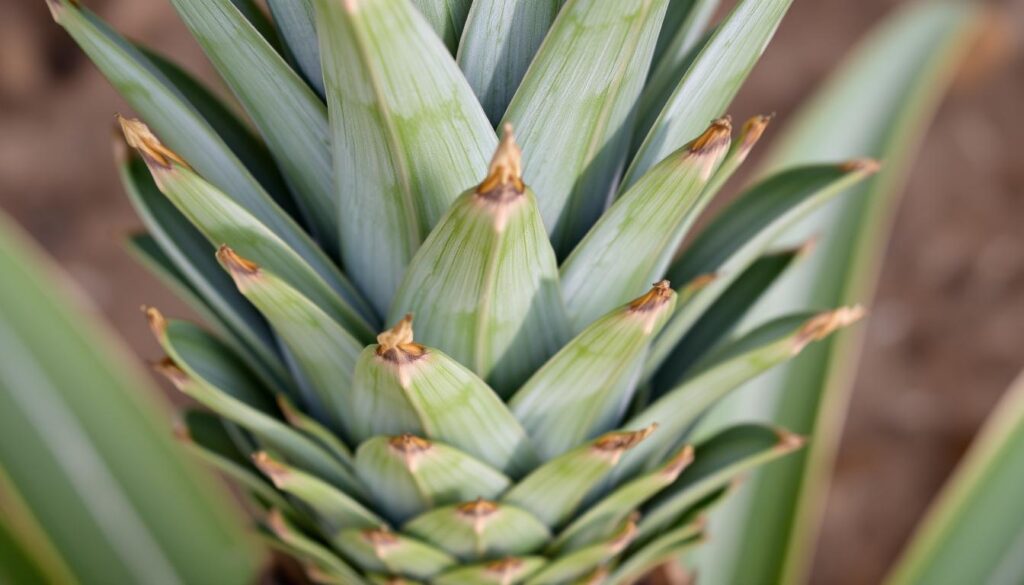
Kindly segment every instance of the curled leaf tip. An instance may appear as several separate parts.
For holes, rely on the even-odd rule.
[[[414,342],[413,316],[411,313],[406,315],[393,327],[377,335],[378,346],[376,350],[377,355],[386,360],[397,363],[403,363],[416,360],[426,354],[426,348]]]
[[[654,284],[649,291],[629,304],[629,310],[632,312],[644,313],[653,311],[663,306],[670,301],[675,293],[671,288],[671,283],[667,280],[663,280]]]
[[[709,127],[700,136],[690,143],[688,150],[692,155],[711,155],[720,153],[729,142],[731,138],[732,129],[731,116],[725,115],[713,121]]]
[[[151,364],[153,370],[164,377],[175,386],[178,390],[182,390],[187,384],[189,380],[187,373],[183,370],[169,357],[165,357],[159,361]]]
[[[799,353],[809,344],[823,339],[838,329],[845,327],[861,319],[865,314],[865,309],[859,305],[840,308],[818,314],[806,322],[794,338],[792,351],[794,355]]]
[[[260,267],[255,263],[237,254],[233,249],[223,243],[219,247],[216,253],[216,257],[223,267],[229,271],[229,272],[236,281],[242,279],[258,276],[260,272]]]
[[[778,438],[778,442],[776,448],[786,453],[801,449],[806,443],[806,437],[797,434],[783,428],[779,428],[775,431]]]
[[[511,124],[506,123],[503,127],[503,135],[493,156],[490,164],[487,177],[478,186],[476,190],[477,194],[491,198],[505,198],[510,187],[513,195],[522,194],[525,189],[522,179],[522,172],[521,163],[522,153],[516,141],[514,132]]]
[[[681,472],[693,462],[695,454],[693,445],[685,445],[665,466],[663,471],[665,475],[674,480]]]
[[[164,169],[171,169],[174,163],[184,167],[188,167],[187,163],[178,155],[160,142],[147,125],[140,120],[127,118],[117,114],[115,116],[120,125],[126,141],[129,146],[137,150],[151,167],[155,166]]]
[[[160,311],[154,307],[144,305],[140,307],[146,318],[149,327],[153,334],[158,340],[162,339],[166,331],[167,325],[166,319]]]
[[[616,461],[619,456],[626,451],[634,447],[644,440],[659,427],[657,423],[653,423],[646,428],[635,431],[618,431],[608,433],[600,437],[594,442],[593,446],[598,452],[612,455]]]
[[[252,455],[253,462],[260,471],[265,475],[279,488],[288,475],[288,469],[273,459],[264,451],[258,451]]]
[[[840,164],[840,169],[845,172],[858,172],[867,175],[877,173],[881,168],[881,164],[878,160],[870,158],[860,158],[856,159],[853,159]]]

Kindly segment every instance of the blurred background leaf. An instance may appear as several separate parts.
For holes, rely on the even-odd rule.
[[[127,352],[87,312],[76,309],[67,291],[69,284],[6,216],[0,216],[0,270],[4,284],[0,289],[0,513],[0,580],[15,583],[252,583],[261,558],[225,493],[175,445],[161,407],[153,401],[158,394]]]

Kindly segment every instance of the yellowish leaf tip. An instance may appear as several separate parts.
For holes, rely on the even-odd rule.
[[[637,535],[637,523],[639,519],[639,514],[634,511],[627,520],[623,527],[613,538],[609,543],[610,547],[615,554],[623,550],[631,544]]]
[[[485,569],[487,573],[497,575],[501,584],[514,582],[519,575],[524,570],[525,566],[522,560],[512,557],[506,557],[506,558],[494,561],[487,564]]]
[[[644,440],[659,427],[657,423],[653,423],[646,428],[635,431],[619,431],[607,433],[594,441],[593,445],[593,449],[599,453],[610,457],[614,463],[617,463],[622,454],[626,451],[634,447]]]
[[[429,440],[407,433],[397,436],[391,437],[388,442],[390,448],[395,451],[402,457],[407,469],[411,472],[415,472],[418,466],[420,459],[428,453],[432,449],[432,444]]]
[[[121,127],[128,145],[140,152],[144,159],[151,168],[171,169],[176,164],[188,168],[187,164],[181,157],[161,143],[146,124],[137,119],[130,119],[117,114],[115,116]]]
[[[668,280],[663,280],[654,284],[648,292],[629,303],[628,310],[632,312],[651,312],[660,308],[670,301],[675,294]]]
[[[476,187],[476,193],[482,196],[495,197],[503,197],[510,186],[516,194],[521,194],[525,189],[522,179],[522,172],[521,163],[522,153],[516,141],[512,125],[507,122],[503,127],[503,135],[493,156],[490,164],[487,177]]]
[[[289,474],[288,469],[279,462],[273,459],[265,451],[258,451],[252,455],[252,459],[257,468],[273,482],[276,487],[281,488]]]
[[[731,120],[731,116],[725,115],[713,121],[707,129],[700,136],[690,143],[688,148],[688,152],[694,155],[705,156],[721,153],[731,140],[732,127]]]
[[[397,363],[404,363],[416,360],[426,354],[426,347],[414,342],[413,319],[412,314],[406,314],[395,326],[388,330],[381,332],[377,337],[378,346],[375,353],[385,360]]]
[[[751,118],[745,122],[741,131],[740,138],[739,155],[741,159],[745,158],[760,139],[767,127],[774,118],[775,113],[765,115],[758,115]]]
[[[376,529],[368,529],[361,532],[362,537],[373,547],[377,557],[382,559],[386,557],[388,550],[399,543],[399,537],[389,530],[386,525]]]
[[[291,531],[289,528],[282,512],[276,508],[272,508],[267,512],[266,519],[266,523],[269,529],[279,538],[286,541],[291,537]]]
[[[778,437],[778,441],[776,448],[785,453],[791,452],[802,448],[806,443],[806,437],[794,433],[782,427],[774,429]]]
[[[686,445],[664,466],[663,473],[672,480],[678,477],[680,473],[694,461],[695,451],[693,445]]]
[[[145,316],[148,324],[151,331],[158,341],[162,340],[165,334],[167,326],[167,321],[161,312],[156,308],[143,305],[141,309]]]
[[[845,172],[856,172],[868,175],[877,173],[881,168],[881,163],[877,160],[869,158],[859,158],[850,160],[840,164],[840,169]]]
[[[498,513],[499,507],[497,503],[480,498],[476,500],[456,506],[456,513],[459,517],[472,523],[474,532],[481,535],[485,529],[488,522],[497,511]]]
[[[255,263],[237,254],[233,249],[223,243],[218,249],[216,253],[216,257],[221,264],[230,274],[237,284],[260,275],[260,267]]]
[[[189,381],[189,375],[183,370],[169,357],[165,357],[161,360],[150,365],[154,371],[163,376],[179,390],[184,390]]]
[[[865,314],[864,308],[859,305],[854,305],[820,313],[807,321],[794,337],[791,351],[794,356],[799,353],[810,343],[821,340],[837,330],[847,326],[861,319]]]

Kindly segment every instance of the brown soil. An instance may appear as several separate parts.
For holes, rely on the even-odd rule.
[[[946,102],[915,167],[888,252],[869,327],[866,348],[850,411],[812,582],[831,585],[876,583],[989,410],[1024,362],[1024,189],[1024,127],[1016,110],[1024,100],[1024,57],[1019,44],[1004,44],[998,69],[969,77]],[[73,276],[142,359],[159,355],[136,308],[145,302],[173,314],[187,314],[184,306],[124,253],[118,239],[139,224],[118,185],[110,152],[113,114],[128,108],[51,20],[42,0],[0,0],[0,195],[0,207],[13,214]],[[732,112],[738,116],[777,110],[780,125],[858,36],[900,1],[893,0],[799,0]],[[89,5],[123,31],[177,57],[209,80],[213,76],[166,3],[155,0],[86,0]],[[1008,31],[1019,33],[1024,23],[1024,0],[993,2],[1005,11],[1001,21]]]

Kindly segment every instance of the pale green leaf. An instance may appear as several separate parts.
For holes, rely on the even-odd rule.
[[[410,0],[429,23],[451,53],[455,53],[463,33],[463,29],[473,0]]]
[[[513,506],[495,503],[481,499],[473,502],[437,508],[414,518],[402,527],[402,532],[431,543],[465,562],[482,559],[488,559],[523,555],[536,552],[550,539],[551,535],[547,527],[529,513]]]
[[[519,585],[530,575],[538,571],[547,561],[542,557],[511,557],[496,561],[472,565],[461,565],[438,576],[431,581],[435,585]]]
[[[342,583],[357,585],[365,582],[359,573],[336,554],[317,541],[310,538],[294,525],[278,510],[271,509],[265,521],[264,529],[268,530],[283,546],[284,550],[295,557],[306,560],[318,569],[341,580]]]
[[[455,565],[456,561],[453,557],[429,544],[401,534],[392,533],[386,529],[346,530],[333,539],[332,543],[366,572],[383,572],[398,576],[406,576],[418,579],[427,579]]]
[[[497,141],[494,131],[454,61],[430,27],[407,0],[346,1],[314,0],[332,131],[335,175],[340,206],[346,211],[339,220],[343,263],[381,315],[386,313],[406,266],[425,236],[458,195],[482,177]]]
[[[286,47],[286,52],[306,81],[322,98],[325,92],[319,49],[313,0],[265,0]]]
[[[614,585],[633,583],[661,564],[678,558],[684,551],[693,546],[704,543],[703,524],[699,521],[668,530],[633,554],[629,555],[623,563],[618,566],[607,582]]]
[[[663,62],[673,63],[683,58],[695,47],[722,0],[670,0],[652,59],[651,76],[655,75],[659,67],[664,67]],[[675,78],[679,79],[684,70]]]
[[[599,566],[611,560],[629,546],[635,537],[637,530],[635,518],[629,518],[621,525],[616,533],[606,540],[574,551],[562,556],[557,557],[526,581],[527,585],[557,585],[567,583],[582,577]]]
[[[568,0],[560,12],[511,102],[503,120],[513,124],[519,134],[524,153],[523,167],[526,182],[537,191],[541,214],[556,251],[564,257],[601,214],[613,182],[628,152],[631,129],[631,112],[642,87],[668,0]]]

